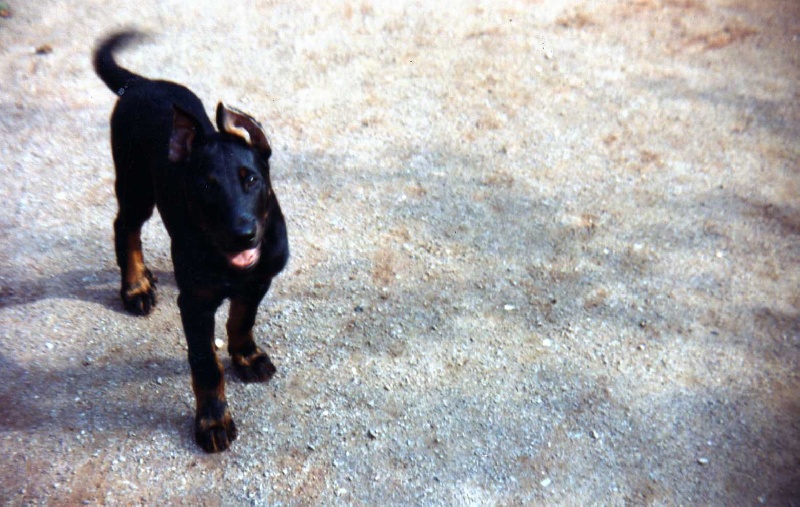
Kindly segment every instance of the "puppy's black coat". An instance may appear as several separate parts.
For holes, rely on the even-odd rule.
[[[148,314],[156,303],[155,278],[144,264],[140,236],[141,228],[156,205],[171,238],[171,252],[179,291],[178,304],[187,341],[196,405],[195,433],[198,444],[209,453],[227,449],[238,433],[228,410],[224,390],[223,372],[214,348],[214,313],[225,298],[230,298],[230,314],[227,322],[228,348],[236,371],[244,381],[267,381],[276,370],[269,358],[254,342],[252,331],[258,307],[272,280],[284,267],[289,255],[285,221],[271,186],[269,164],[271,150],[262,127],[252,117],[219,103],[216,110],[216,131],[196,94],[176,83],[146,79],[121,67],[113,60],[114,51],[141,37],[136,32],[122,32],[101,41],[94,53],[94,71],[119,98],[111,117],[111,144],[116,173],[115,189],[119,208],[114,225],[116,257],[121,271],[121,295],[125,308],[135,314]]]

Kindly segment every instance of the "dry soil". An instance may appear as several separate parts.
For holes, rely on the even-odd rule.
[[[800,505],[800,3],[795,0],[697,0],[372,2],[5,0],[11,14],[0,22],[0,504],[375,505],[707,505]],[[91,71],[90,52],[98,37],[128,25],[151,31],[153,41],[120,54],[121,63],[144,75],[178,81],[194,89],[211,111],[219,99],[248,111],[265,123],[273,145],[273,183],[288,218],[293,258],[262,306],[256,331],[280,370],[268,385],[244,385],[228,374],[228,397],[241,434],[229,453],[207,456],[192,441],[193,403],[166,234],[156,216],[145,229],[145,258],[161,279],[159,307],[146,319],[125,314],[119,301],[111,235],[115,206],[107,121],[115,99]],[[224,337],[223,309],[216,330]]]

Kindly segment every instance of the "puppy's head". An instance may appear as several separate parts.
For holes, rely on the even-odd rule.
[[[270,210],[274,206],[275,200],[270,181],[269,164],[271,149],[263,129],[258,122],[248,115],[219,103],[217,110],[217,125],[220,133],[204,134],[197,120],[189,113],[175,108],[168,157],[172,162],[186,163],[187,173],[185,198],[192,219],[201,229],[209,241],[234,269],[247,269],[256,265],[260,258],[262,241]]]

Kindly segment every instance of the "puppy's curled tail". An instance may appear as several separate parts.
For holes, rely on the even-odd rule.
[[[145,78],[119,66],[113,58],[115,52],[133,43],[145,39],[146,35],[141,32],[132,29],[112,34],[101,41],[94,50],[93,61],[94,69],[97,74],[112,91],[120,95],[132,84]]]

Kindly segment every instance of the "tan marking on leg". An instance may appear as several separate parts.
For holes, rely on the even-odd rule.
[[[253,338],[252,329],[255,317],[254,313],[258,308],[237,299],[231,299],[229,318],[226,325],[228,333],[228,350],[233,364],[238,376],[245,382],[266,381],[274,374],[275,368],[267,354],[256,345]]]
[[[127,265],[125,268],[125,279],[130,289],[129,290],[135,289],[140,283],[145,283],[149,286],[149,281],[146,276],[146,268],[144,264],[141,239],[141,229],[129,233],[127,239]]]

